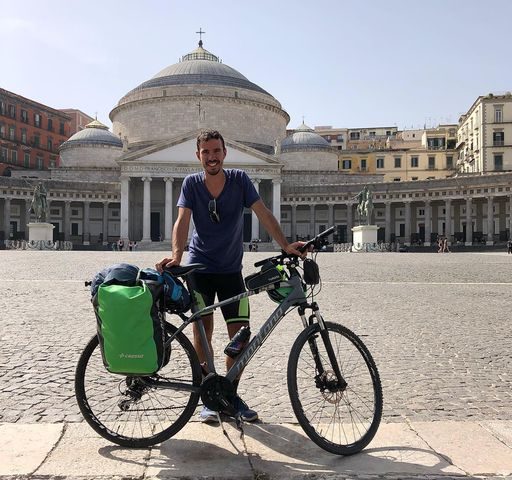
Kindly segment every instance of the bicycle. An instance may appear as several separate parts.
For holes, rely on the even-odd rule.
[[[104,367],[97,335],[93,336],[82,353],[76,369],[75,389],[78,405],[85,419],[96,432],[106,439],[121,446],[139,448],[152,446],[171,438],[190,420],[200,400],[209,408],[235,415],[231,401],[234,397],[233,383],[282,319],[292,310],[297,309],[304,328],[295,341],[290,352],[287,369],[288,392],[295,416],[306,434],[320,447],[334,454],[345,455],[355,454],[367,446],[376,434],[382,416],[383,398],[379,373],[370,352],[359,337],[341,324],[324,321],[314,297],[320,278],[317,264],[310,259],[301,264],[299,257],[282,254],[256,262],[261,271],[245,278],[248,291],[200,310],[193,306],[191,315],[179,314],[184,322],[178,327],[166,321],[166,346],[169,362],[158,373],[148,376],[121,376],[109,373]],[[198,322],[201,340],[207,359],[205,372],[192,345],[183,330],[193,322],[200,320],[201,314],[210,313],[224,305],[265,291],[278,305],[259,330],[236,358],[235,362],[225,376],[216,373],[212,353],[209,349],[203,324]],[[318,252],[327,245],[326,237],[335,231],[333,226],[306,243],[302,249]],[[173,275],[184,278],[202,265],[194,264],[172,268]]]

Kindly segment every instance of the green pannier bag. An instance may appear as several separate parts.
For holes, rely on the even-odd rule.
[[[152,289],[145,281],[139,281],[138,285],[133,286],[119,285],[101,285],[93,301],[96,313],[98,334],[103,358],[103,363],[109,372],[128,375],[150,375],[158,371],[165,363],[164,353],[165,331],[162,312],[159,307],[161,290],[160,286],[151,285]]]

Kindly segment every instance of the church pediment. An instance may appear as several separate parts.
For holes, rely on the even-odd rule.
[[[196,154],[196,141],[197,131],[192,134],[164,142],[133,152],[128,152],[119,159],[119,163],[125,166],[137,164],[139,165],[150,164],[165,164],[179,166],[195,166],[199,163]],[[228,139],[225,139],[227,151],[227,155],[224,161],[226,168],[263,167],[281,167],[280,163],[275,160],[273,156],[265,154],[259,151]]]

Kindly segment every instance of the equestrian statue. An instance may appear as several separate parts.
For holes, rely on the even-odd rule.
[[[372,199],[373,195],[372,191],[370,190],[368,186],[364,186],[364,188],[353,198],[358,200],[357,210],[358,220],[360,225],[364,224],[370,225],[371,223],[373,211],[374,208]]]

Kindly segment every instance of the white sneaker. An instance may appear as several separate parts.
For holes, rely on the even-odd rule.
[[[209,409],[205,406],[204,405],[202,410],[199,414],[199,418],[201,422],[206,423],[218,423],[218,419],[217,412]]]

